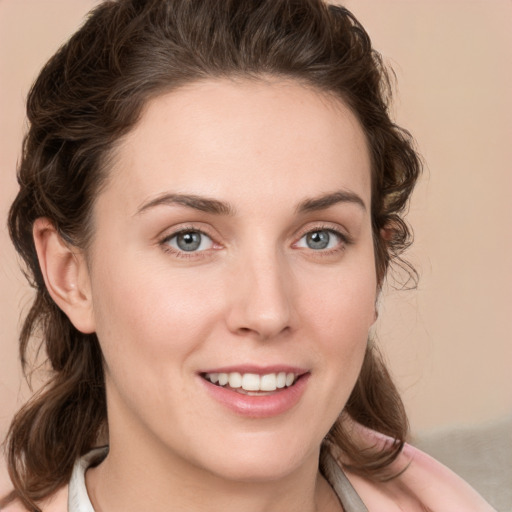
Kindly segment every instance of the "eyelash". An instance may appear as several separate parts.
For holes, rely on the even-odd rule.
[[[165,252],[170,253],[179,258],[188,259],[195,259],[205,257],[213,249],[208,249],[200,251],[188,251],[177,250],[169,245],[169,241],[182,234],[189,233],[198,233],[211,239],[214,245],[216,244],[215,239],[202,229],[191,226],[185,227],[166,236],[160,240],[159,244]],[[295,245],[306,236],[313,233],[323,231],[333,234],[341,240],[340,244],[333,248],[326,250],[309,250],[317,256],[329,256],[344,250],[349,246],[353,244],[354,240],[347,234],[338,229],[334,228],[330,225],[319,225],[307,230],[302,233],[293,245]]]
[[[327,257],[346,250],[346,248],[354,243],[354,241],[352,237],[331,225],[320,225],[310,229],[308,229],[302,233],[298,239],[294,244],[295,245],[301,240],[308,235],[317,232],[328,232],[329,234],[333,234],[340,239],[340,243],[335,247],[330,249],[324,250],[317,250],[309,249],[315,256],[320,257]]]
[[[170,234],[165,236],[159,243],[162,248],[165,252],[169,253],[179,258],[186,259],[196,259],[207,256],[207,254],[211,249],[204,250],[200,251],[192,251],[188,252],[186,251],[178,250],[169,245],[169,241],[178,236],[182,234],[189,233],[198,233],[211,239],[214,245],[216,244],[213,237],[203,230],[192,226],[188,226],[180,229]]]

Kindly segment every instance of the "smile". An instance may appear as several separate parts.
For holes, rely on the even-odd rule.
[[[311,375],[309,371],[303,369],[281,366],[277,367],[257,368],[250,365],[243,368],[225,368],[205,371],[198,374],[207,394],[223,407],[228,409],[238,415],[253,419],[274,417],[282,414],[294,408],[300,401],[307,388]]]
[[[262,375],[254,373],[247,373],[231,372],[229,373],[209,373],[203,374],[204,378],[214,384],[221,387],[230,388],[244,394],[254,395],[258,395],[262,392],[270,392],[289,387],[293,385],[299,376],[298,374],[290,372],[269,373]]]

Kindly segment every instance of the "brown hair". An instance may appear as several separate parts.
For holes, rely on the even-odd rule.
[[[96,335],[80,333],[51,299],[43,280],[32,237],[32,226],[37,217],[49,217],[65,241],[85,249],[93,234],[90,211],[106,176],[109,156],[119,139],[135,125],[148,99],[191,82],[211,77],[242,77],[257,79],[264,75],[278,76],[298,81],[341,98],[357,116],[367,136],[372,160],[372,217],[377,275],[381,284],[391,260],[398,260],[411,239],[402,215],[421,168],[408,133],[394,124],[388,115],[390,81],[379,54],[374,51],[364,29],[346,8],[324,4],[321,0],[122,0],[102,2],[90,15],[83,27],[46,63],[28,97],[27,110],[30,127],[24,141],[18,176],[20,189],[9,213],[10,236],[27,267],[26,274],[37,294],[20,334],[20,353],[24,371],[28,369],[27,349],[34,334],[42,339],[52,372],[48,383],[15,415],[7,439],[7,458],[15,495],[29,508],[39,510],[35,503],[68,482],[75,459],[91,450],[107,421],[101,350]],[[397,457],[407,432],[407,422],[402,402],[375,348],[369,343],[361,374],[342,415],[329,433],[329,439],[340,447],[357,469],[374,475]],[[391,437],[394,441],[381,451],[361,450],[344,428],[343,415]]]

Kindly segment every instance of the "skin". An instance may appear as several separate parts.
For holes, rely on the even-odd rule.
[[[70,249],[61,241],[49,222],[40,218],[35,227],[36,245],[50,293],[80,331],[97,333],[105,359],[110,452],[105,462],[86,473],[87,488],[96,511],[167,510],[171,502],[175,510],[249,511],[341,510],[340,505],[318,470],[319,446],[349,397],[362,363],[369,329],[375,320],[376,280],[370,212],[370,161],[364,133],[354,115],[341,101],[296,83],[262,79],[257,81],[208,80],[161,96],[149,102],[137,126],[117,146],[109,178],[94,205],[94,237],[86,253]],[[246,364],[289,365],[305,369],[310,374],[300,401],[284,413],[266,418],[251,418],[229,410],[206,393],[200,373],[211,368]],[[225,212],[203,211],[195,207],[161,198],[165,194],[206,198],[223,203]],[[199,251],[180,251],[175,234],[184,229],[205,233]],[[308,245],[307,233],[328,234],[329,246],[323,250]],[[320,205],[317,199],[328,196],[332,204]]]
[[[376,284],[370,223],[370,167],[364,134],[351,112],[339,101],[293,82],[262,81],[206,81],[166,95],[150,102],[137,127],[118,145],[108,183],[94,205],[95,234],[87,252],[65,244],[48,218],[34,222],[34,238],[41,269],[50,295],[80,331],[97,332],[105,357],[110,453],[104,462],[86,473],[87,489],[96,512],[148,510],[227,511],[341,511],[341,506],[329,485],[318,472],[318,453],[323,438],[346,402],[361,366],[368,330],[373,322]],[[397,477],[383,482],[345,471],[369,511],[462,510],[484,512],[493,510],[477,493],[451,471],[408,444],[388,470]],[[230,411],[207,394],[199,372],[209,367],[248,364],[283,364],[304,367],[310,375],[299,401],[284,413],[265,418],[248,417]],[[178,204],[162,199],[162,194],[184,194],[211,198],[224,203],[223,215],[192,208],[190,198]],[[198,252],[179,253],[174,233],[184,227],[208,233]],[[352,434],[363,449],[391,441],[355,424]],[[67,511],[66,486],[39,504],[44,512]],[[312,248],[305,232],[340,231],[341,237],[333,235],[327,249]],[[17,499],[5,507],[6,512],[26,511]]]

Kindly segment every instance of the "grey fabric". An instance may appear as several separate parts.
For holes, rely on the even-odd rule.
[[[417,435],[413,444],[447,466],[469,483],[473,487],[499,512],[512,512],[512,417],[476,427],[455,427],[447,428]]]
[[[103,459],[108,452],[108,447],[103,447],[92,451],[85,456],[81,458],[75,463],[69,485],[68,500],[68,512],[95,512],[88,495],[85,483],[85,471],[92,465]],[[341,469],[332,456],[328,455],[325,460],[329,481],[343,506],[345,512],[368,512],[365,506]]]
[[[368,512],[368,510],[340,467],[329,452],[327,452],[325,458],[324,463],[326,471],[326,476],[329,482],[336,493],[342,505],[345,512]]]

